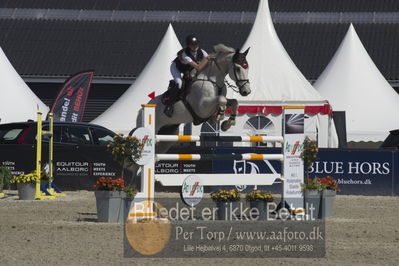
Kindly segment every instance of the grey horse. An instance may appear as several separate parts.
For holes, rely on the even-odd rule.
[[[212,59],[205,68],[194,76],[193,81],[185,99],[179,101],[174,104],[174,112],[171,118],[164,114],[165,105],[162,102],[162,95],[160,95],[150,101],[149,104],[156,104],[155,117],[155,130],[156,134],[178,135],[179,124],[186,123],[202,124],[202,122],[209,121],[214,123],[223,120],[225,110],[232,106],[232,112],[228,120],[224,121],[221,126],[222,130],[225,131],[235,124],[235,119],[238,107],[238,103],[236,99],[226,99],[227,89],[225,83],[225,77],[229,74],[230,78],[235,82],[241,95],[246,96],[251,93],[248,77],[248,65],[246,58],[249,49],[242,53],[235,49],[221,44],[214,46],[215,53],[211,55]],[[164,153],[174,144],[170,142],[162,142],[157,144],[156,149],[156,153]],[[139,113],[137,121],[137,127],[141,126],[141,113]]]

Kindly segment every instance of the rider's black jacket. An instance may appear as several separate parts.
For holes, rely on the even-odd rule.
[[[189,56],[193,61],[194,61],[198,64],[199,63],[203,60],[204,56],[204,55],[201,48],[200,47],[198,48],[196,56],[194,57],[191,52],[189,47],[186,47],[178,52],[178,56],[174,59],[174,61],[176,64],[176,68],[182,73],[191,72],[189,71],[193,70],[193,67],[187,64],[182,64],[179,58],[182,54],[184,51],[188,57]]]

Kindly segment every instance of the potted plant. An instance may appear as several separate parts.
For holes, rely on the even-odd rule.
[[[319,218],[320,207],[321,199],[321,192],[323,189],[323,187],[321,183],[319,178],[312,179],[308,178],[306,182],[302,185],[302,189],[304,194],[304,201],[306,214],[310,216],[310,219],[315,219]]]
[[[10,182],[11,183],[16,183],[17,185],[18,193],[20,201],[21,200],[34,200],[36,195],[36,182],[40,182],[40,178],[36,173],[36,171],[32,171],[31,173],[18,175],[19,176],[13,176],[13,177]]]
[[[119,163],[122,167],[121,174],[121,178],[124,179],[124,173],[125,169],[134,164],[134,160],[140,158],[141,153],[139,140],[135,137],[129,136],[125,137],[122,133],[114,136],[113,142],[110,142],[107,146],[107,150],[111,153],[114,160]]]
[[[318,150],[317,143],[315,140],[311,140],[310,138],[306,136],[304,141],[303,144],[303,148],[302,152],[300,156],[304,163],[304,167],[305,175],[306,179],[309,179],[309,169],[312,165],[313,162],[318,159],[317,154],[318,154]]]
[[[125,201],[126,195],[124,191],[124,180],[121,178],[115,179],[108,177],[100,177],[94,186],[95,190],[96,203],[98,220],[100,222],[117,222],[124,223]]]
[[[238,201],[239,201],[241,196],[237,189],[226,190],[224,189],[218,189],[220,190],[214,192],[210,194],[212,199],[216,202],[217,207],[218,219],[221,220],[232,220],[232,212],[237,206]]]
[[[330,176],[327,176],[318,180],[320,182],[322,186],[321,197],[321,210],[318,216],[322,219],[324,219],[332,217],[333,213],[333,209],[335,197],[337,192],[341,192],[335,180]]]
[[[128,217],[128,215],[130,211],[132,203],[136,194],[137,194],[137,189],[132,186],[126,186],[124,189],[126,196],[124,204],[124,221],[126,221]]]
[[[0,197],[3,197],[4,195],[3,190],[4,188],[8,189],[10,184],[10,182],[12,178],[11,172],[8,168],[4,167],[0,167]]]
[[[257,209],[259,214],[258,219],[261,220],[267,220],[267,205],[269,202],[273,202],[274,198],[272,194],[268,192],[261,190],[253,190],[246,194],[246,200],[249,201],[251,210],[252,209]]]

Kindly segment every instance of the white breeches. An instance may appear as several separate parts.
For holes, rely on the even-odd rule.
[[[182,79],[180,71],[177,69],[176,64],[177,63],[173,62],[170,67],[170,70],[173,78],[175,82],[178,86],[179,89],[183,88],[182,87]]]

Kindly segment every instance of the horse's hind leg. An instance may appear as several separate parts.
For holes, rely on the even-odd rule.
[[[221,127],[222,131],[226,131],[232,126],[236,124],[235,119],[237,114],[238,106],[238,101],[235,99],[227,99],[227,108],[232,107],[232,112],[228,120],[222,122]]]

